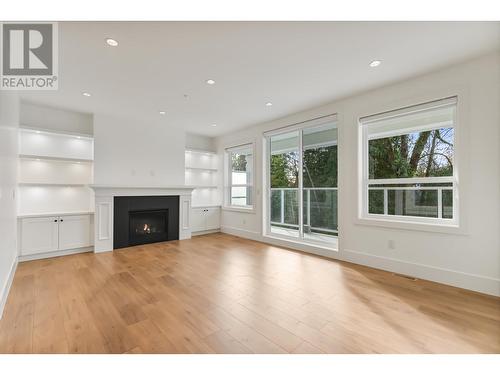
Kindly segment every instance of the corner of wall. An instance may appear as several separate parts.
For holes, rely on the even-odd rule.
[[[0,299],[0,320],[2,319],[4,310],[9,294],[13,281],[15,273],[17,269],[18,261],[18,257],[16,256],[13,261],[12,265],[11,265],[9,274],[6,281],[1,290]]]

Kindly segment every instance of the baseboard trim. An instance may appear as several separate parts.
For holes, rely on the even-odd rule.
[[[22,262],[36,260],[51,258],[63,256],[76,254],[90,252],[94,252],[94,247],[86,247],[82,248],[72,249],[57,251],[44,253],[29,255],[19,256],[19,262]]]
[[[496,296],[500,296],[500,279],[493,278],[432,266],[416,263],[408,262],[392,258],[375,255],[348,249],[343,249],[340,253],[339,259],[353,263],[387,271],[403,274],[421,279],[427,280],[457,287],[482,293]]]
[[[235,236],[253,240],[257,241],[264,242],[260,233],[243,229],[227,226],[222,226],[220,232],[230,234]]]
[[[8,297],[13,281],[15,273],[17,269],[18,261],[18,257],[16,256],[11,267],[11,269],[7,280],[3,288],[1,296],[0,305],[0,319],[2,319],[3,314],[4,310]]]
[[[216,233],[220,232],[220,229],[216,229],[214,230],[210,230],[202,231],[192,232],[191,236],[193,237],[202,235]]]
[[[363,252],[353,250],[345,249],[338,251],[329,251],[311,246],[294,244],[293,242],[273,238],[264,236],[257,232],[242,229],[228,226],[222,226],[221,232],[244,238],[253,240],[273,245],[331,258],[345,261],[387,271],[406,275],[443,284],[478,292],[495,296],[500,296],[500,279],[493,278],[422,264],[409,262],[392,258],[379,256]]]

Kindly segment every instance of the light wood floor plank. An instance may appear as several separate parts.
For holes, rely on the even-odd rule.
[[[18,267],[0,326],[0,353],[346,353],[500,353],[500,299],[456,288],[421,280],[414,281],[391,273],[343,262],[335,261],[224,234],[216,233],[182,241],[175,241],[134,247],[101,254],[88,253],[21,263]]]

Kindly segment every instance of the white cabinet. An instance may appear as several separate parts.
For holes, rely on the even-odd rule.
[[[21,255],[30,255],[46,253],[62,250],[74,249],[91,246],[91,234],[90,215],[67,215],[65,216],[31,217],[21,219],[21,224],[20,249]]]
[[[90,215],[75,215],[73,216],[64,216],[59,218],[59,250],[64,250],[85,247],[90,246]]]
[[[206,222],[205,220],[206,230],[215,230],[220,228],[220,208],[218,207],[210,207],[206,209],[205,214]]]
[[[192,232],[199,232],[203,231],[216,230],[220,228],[220,207],[198,207],[192,209],[191,224],[191,228]]]
[[[21,255],[44,253],[58,250],[58,231],[59,233],[58,217],[52,217],[27,218],[22,219],[21,238]]]
[[[205,227],[206,220],[205,209],[203,208],[194,208],[192,209],[191,222],[191,231],[194,232],[202,231],[206,230]]]

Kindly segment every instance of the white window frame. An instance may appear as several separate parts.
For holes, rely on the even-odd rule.
[[[338,115],[335,113],[283,127],[278,129],[272,130],[264,133],[263,141],[264,149],[263,155],[265,159],[263,172],[265,184],[264,187],[264,201],[265,211],[263,217],[264,237],[274,238],[302,245],[308,245],[327,250],[338,250],[338,235],[329,242],[304,238],[303,231],[303,214],[301,214],[303,209],[303,175],[299,172],[298,191],[299,221],[298,238],[277,233],[271,231],[271,190],[270,175],[271,137],[281,134],[297,131],[299,132],[299,142],[298,146],[299,154],[299,170],[303,171],[303,158],[302,154],[303,146],[303,137],[300,135],[303,130],[316,127],[328,123],[335,123],[338,132],[339,126]],[[338,145],[338,140],[331,145]],[[339,163],[339,153],[338,155],[338,165]],[[339,192],[338,185],[336,190]],[[339,203],[339,194],[337,195]]]
[[[374,115],[359,118],[358,123],[361,134],[361,166],[362,170],[361,187],[361,205],[358,219],[371,221],[393,223],[423,224],[429,226],[458,227],[459,223],[458,170],[457,129],[458,97],[454,96],[443,99],[407,107]],[[454,131],[453,154],[453,176],[437,177],[392,178],[388,179],[369,179],[369,140],[412,133],[411,132],[431,130],[443,127],[453,127]],[[369,205],[369,185],[380,184],[431,184],[434,183],[451,183],[453,187],[418,187],[398,188],[402,190],[438,190],[438,218],[396,215],[388,215],[388,209],[387,190],[393,190],[389,187],[379,189],[384,190],[384,214],[368,213]],[[389,131],[370,137],[367,130],[371,123],[385,119],[407,115],[418,112],[451,105],[455,106],[454,116],[451,122],[431,124],[432,126],[408,128],[401,130]],[[442,190],[453,190],[453,219],[442,218]]]
[[[256,165],[255,142],[249,142],[230,147],[225,149],[225,184],[226,190],[224,196],[224,209],[229,210],[248,212],[254,212],[255,208],[255,169]],[[251,183],[243,184],[232,184],[232,171],[231,154],[240,151],[250,149],[252,150],[252,170]],[[250,188],[251,205],[235,205],[231,204],[231,195],[232,187],[245,187]]]

